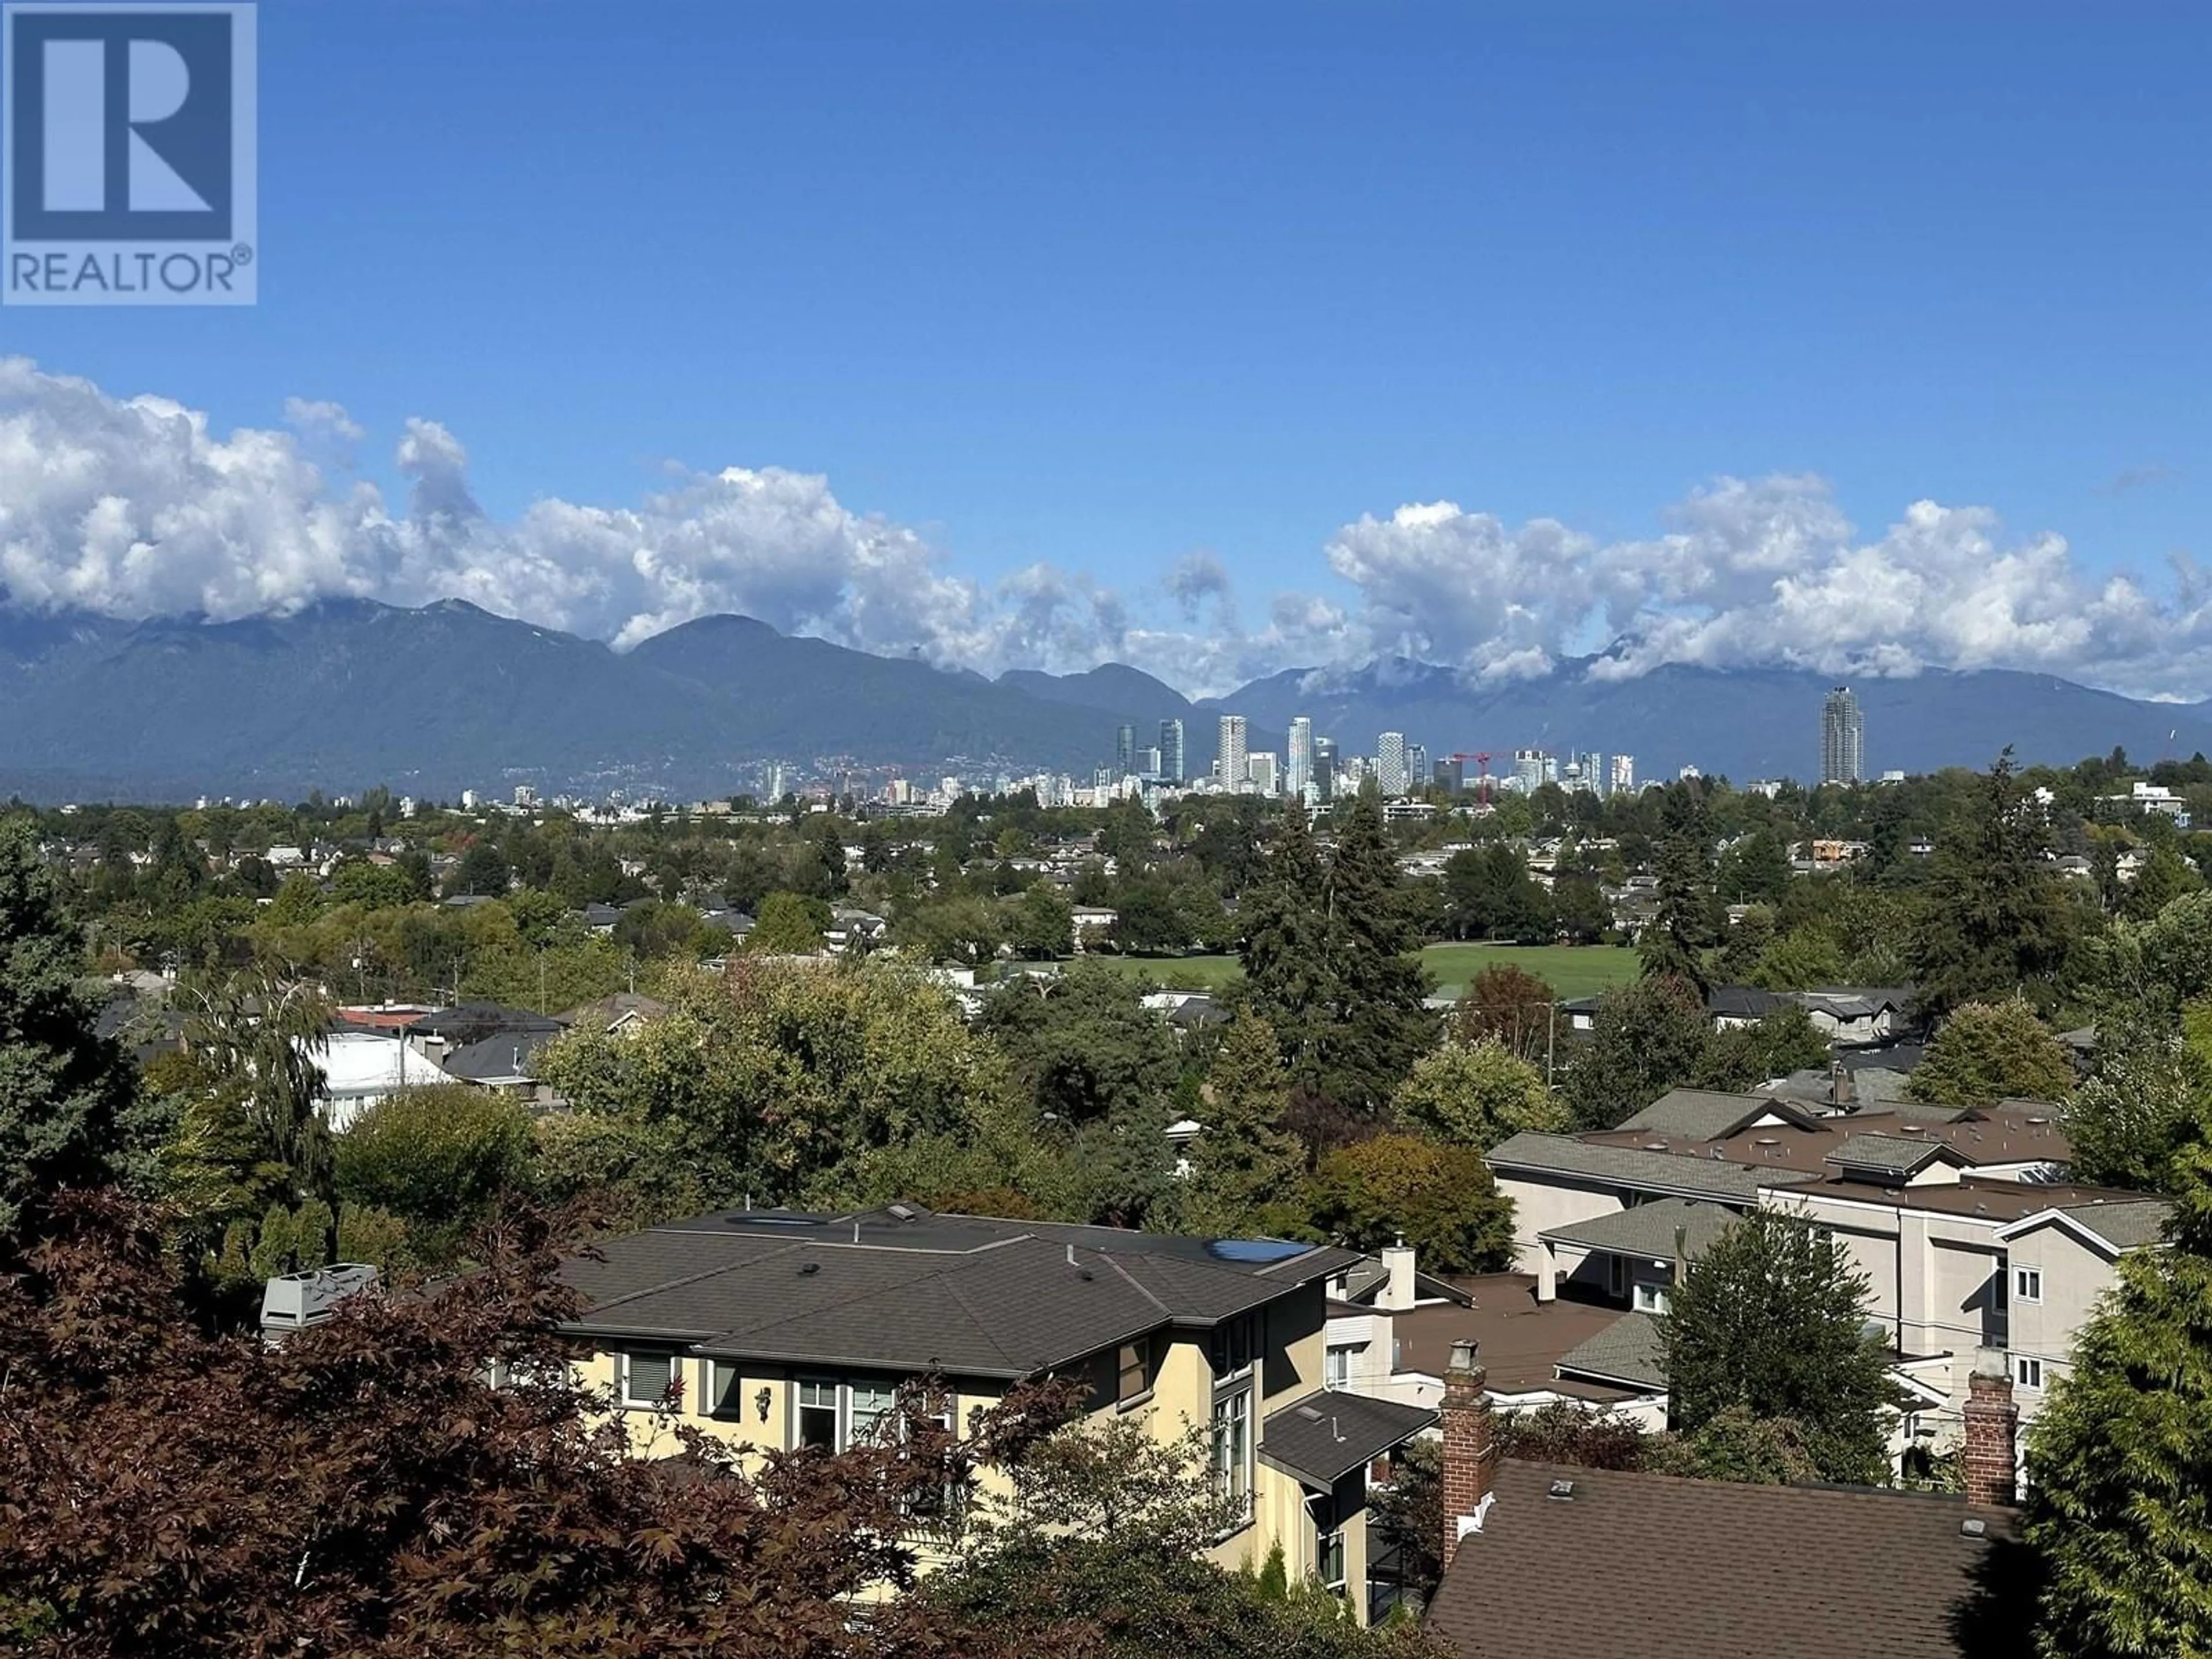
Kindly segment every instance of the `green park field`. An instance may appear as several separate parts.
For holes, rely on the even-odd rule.
[[[1635,978],[1639,969],[1637,953],[1625,946],[1533,945],[1453,943],[1428,945],[1421,953],[1441,994],[1456,995],[1476,972],[1493,963],[1508,963],[1545,979],[1566,1000],[1588,995]],[[1160,958],[1103,956],[1097,958],[1127,972],[1174,988],[1212,988],[1233,981],[1242,974],[1237,957],[1224,955]]]

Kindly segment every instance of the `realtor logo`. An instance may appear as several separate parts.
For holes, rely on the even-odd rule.
[[[256,298],[255,8],[250,3],[151,5],[25,3],[4,6],[4,125],[0,126],[0,218],[4,218],[4,302],[11,304],[248,304]]]

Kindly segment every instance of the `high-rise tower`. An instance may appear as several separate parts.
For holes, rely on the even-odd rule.
[[[1864,778],[1864,732],[1863,712],[1854,692],[1847,686],[1838,686],[1829,693],[1824,702],[1821,721],[1820,781],[1823,784],[1856,784]]]

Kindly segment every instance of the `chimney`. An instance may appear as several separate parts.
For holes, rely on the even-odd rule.
[[[1853,1086],[1850,1074],[1840,1060],[1832,1059],[1830,1079],[1830,1104],[1838,1110],[1848,1109],[1853,1103]]]
[[[2006,1352],[1984,1346],[1978,1351],[1968,1385],[1968,1398],[1963,1411],[1965,1439],[1962,1462],[1966,1499],[1970,1504],[2010,1507],[2017,1501],[2016,1449],[2018,1416]]]
[[[1492,1411],[1486,1396],[1486,1370],[1478,1361],[1474,1340],[1462,1339],[1453,1343],[1444,1378],[1441,1408],[1443,1445],[1441,1489],[1443,1534],[1441,1542],[1443,1564],[1448,1570],[1464,1534],[1481,1529],[1492,1500],[1491,1486],[1494,1462]]]
[[[1401,1237],[1395,1243],[1380,1251],[1380,1259],[1386,1271],[1386,1278],[1378,1292],[1375,1306],[1385,1311],[1405,1311],[1413,1310],[1418,1299],[1416,1283],[1416,1250],[1406,1245]]]

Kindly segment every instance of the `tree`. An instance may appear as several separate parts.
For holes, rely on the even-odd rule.
[[[349,1205],[382,1208],[414,1224],[418,1232],[453,1234],[484,1218],[500,1195],[520,1182],[532,1141],[532,1121],[526,1109],[514,1098],[462,1084],[400,1090],[373,1104],[336,1139],[336,1189]]]
[[[1566,1070],[1561,1091],[1576,1128],[1610,1129],[1694,1075],[1703,1059],[1711,1031],[1700,995],[1688,982],[1673,977],[1649,978],[1608,991],[1600,999],[1592,1031]]]
[[[2153,1191],[2164,1189],[2172,1177],[2176,1154],[2196,1140],[2212,1103],[2212,1058],[2199,1046],[2139,1015],[2107,1021],[2101,1029],[2094,1073],[2075,1086],[2063,1104],[2070,1176],[2083,1183]]]
[[[1324,1039],[1320,1082],[1322,1092],[1343,1103],[1378,1112],[1413,1062],[1437,1042],[1437,1022],[1425,1006],[1430,981],[1418,954],[1419,939],[1409,920],[1396,860],[1376,796],[1364,790],[1344,822],[1329,865],[1326,887],[1328,933],[1334,951],[1336,1006]]]
[[[2164,841],[2154,846],[2132,883],[2128,885],[2121,908],[2130,919],[2142,920],[2155,916],[2172,900],[2204,888],[2203,880],[2172,844]]]
[[[1488,1166],[1473,1147],[1444,1145],[1407,1134],[1384,1133],[1342,1148],[1322,1158],[1310,1182],[1314,1226],[1349,1248],[1372,1252],[1401,1237],[1417,1249],[1430,1270],[1444,1273],[1494,1271],[1510,1259],[1512,1247],[1512,1205],[1498,1193]]]
[[[1008,942],[1018,958],[1046,959],[1064,956],[1071,950],[1073,938],[1073,906],[1050,883],[1039,881],[1007,905],[1005,914]]]
[[[101,1186],[125,1176],[143,1151],[143,1135],[128,1060],[116,1044],[96,1035],[94,1006],[76,988],[82,945],[67,913],[61,882],[43,860],[29,819],[0,820],[0,1236],[24,1224],[27,1206],[34,1208],[61,1188]]]
[[[1757,1209],[1727,1227],[1675,1288],[1662,1328],[1674,1429],[1692,1436],[1733,1406],[1757,1419],[1789,1419],[1800,1426],[1809,1454],[1825,1479],[1875,1484],[1886,1472],[1887,1410],[1896,1397],[1881,1340],[1865,1328],[1868,1283],[1835,1243],[1793,1215]]]
[[[1286,808],[1283,830],[1268,860],[1264,878],[1247,890],[1242,907],[1247,923],[1243,963],[1248,1005],[1275,1032],[1295,1084],[1316,1091],[1321,1086],[1324,1061],[1324,1042],[1338,994],[1339,966],[1322,899],[1327,877],[1302,805],[1294,800]]]
[[[2201,1140],[2181,1155],[2166,1249],[2133,1251],[2120,1261],[2118,1285],[2076,1335],[2071,1368],[2061,1370],[2029,1434],[2027,1534],[2044,1574],[2038,1643],[2046,1659],[2100,1659],[2212,1651],[2212,1153]]]
[[[821,900],[787,891],[770,892],[763,901],[753,928],[745,938],[744,951],[753,955],[806,956],[820,953],[824,948],[823,935],[832,920],[829,906]]]
[[[2008,747],[1978,785],[1966,812],[1943,832],[1937,843],[1924,922],[1914,937],[1912,969],[1920,1006],[1938,1017],[1966,1002],[2003,997],[2056,971],[2066,954],[2072,930],[2066,899],[2043,860],[2048,835],[2042,808],[2019,784]]]
[[[1066,1414],[1064,1393],[1033,1391],[980,1415],[956,1443],[909,1395],[898,1443],[771,1456],[748,1473],[716,1442],[672,1427],[665,1442],[675,1462],[634,1456],[604,1425],[605,1401],[572,1384],[557,1322],[578,1311],[544,1228],[519,1220],[480,1243],[481,1270],[422,1294],[350,1297],[328,1322],[267,1349],[254,1331],[210,1338],[185,1321],[155,1218],[113,1200],[74,1199],[58,1206],[63,1224],[0,1289],[0,1607],[13,1651],[46,1656],[343,1653],[370,1659],[459,1659],[482,1654],[717,1655],[731,1659],[881,1659],[934,1651],[1013,1659],[984,1625],[919,1597],[881,1598],[915,1577],[917,1509],[971,1488],[976,1465],[1002,1459]],[[1088,1650],[1091,1631],[1052,1626],[1020,1651],[1052,1658]],[[496,1389],[485,1381],[495,1361],[519,1381]]]
[[[1822,1470],[1803,1425],[1790,1417],[1759,1417],[1750,1407],[1740,1402],[1725,1407],[1692,1431],[1656,1440],[1650,1446],[1642,1466],[1650,1471],[1692,1478],[1766,1485],[1799,1485],[1822,1480]]]
[[[1665,805],[1667,828],[1659,848],[1656,916],[1638,938],[1644,975],[1681,978],[1703,995],[1708,983],[1705,957],[1719,939],[1711,865],[1710,832],[1702,801],[1688,789],[1670,789]]]
[[[243,975],[198,993],[185,1038],[208,1087],[201,1122],[232,1118],[244,1135],[244,1153],[253,1164],[281,1170],[291,1203],[313,1199],[328,1204],[336,1198],[331,1137],[323,1104],[327,1084],[317,1058],[327,1044],[329,1003],[315,988],[256,973]]]
[[[2072,1089],[2076,1076],[2066,1048],[2054,1039],[2024,1000],[2016,996],[1996,1003],[1971,1003],[1957,1006],[1935,1034],[1921,1064],[1911,1073],[1906,1086],[1914,1099],[1936,1104],[1974,1107],[2011,1097],[2055,1101]]]
[[[1830,1056],[1828,1043],[1804,1009],[1793,1006],[1777,1009],[1750,1024],[1717,1030],[1709,1035],[1692,1080],[1699,1087],[1724,1091],[1747,1091],[1765,1082],[1802,1070],[1826,1066]]]
[[[1141,988],[1128,975],[1106,963],[1091,959],[1075,962],[1055,978],[1020,977],[1006,981],[987,998],[976,1022],[978,1030],[994,1040],[1028,1084],[1037,1110],[1071,1124],[1116,1115],[1166,1095],[1174,1086],[1181,1066],[1175,1034],[1158,1012],[1144,1005]]]
[[[1452,1033],[1458,1042],[1472,1044],[1486,1039],[1497,1041],[1523,1060],[1537,1062],[1553,1052],[1557,1043],[1557,990],[1545,979],[1510,963],[1492,963],[1474,974],[1462,993],[1452,1013]]]
[[[500,896],[508,892],[513,873],[508,861],[497,848],[488,842],[477,842],[464,853],[446,884],[447,896],[466,895]]]
[[[1562,1133],[1570,1126],[1566,1111],[1545,1086],[1540,1072],[1494,1041],[1470,1044],[1452,1042],[1421,1058],[1392,1098],[1395,1118],[1443,1139],[1486,1152],[1522,1130]]]
[[[1200,1109],[1204,1130],[1192,1146],[1184,1224],[1200,1234],[1280,1231],[1295,1218],[1295,1194],[1304,1167],[1304,1150],[1298,1139],[1280,1127],[1289,1100],[1290,1079],[1273,1030],[1246,1009],[1231,1023],[1208,1070]]]
[[[1771,830],[1761,828],[1740,839],[1721,856],[1716,884],[1722,896],[1732,902],[1778,902],[1784,896],[1792,878],[1788,853],[1781,838]]]

